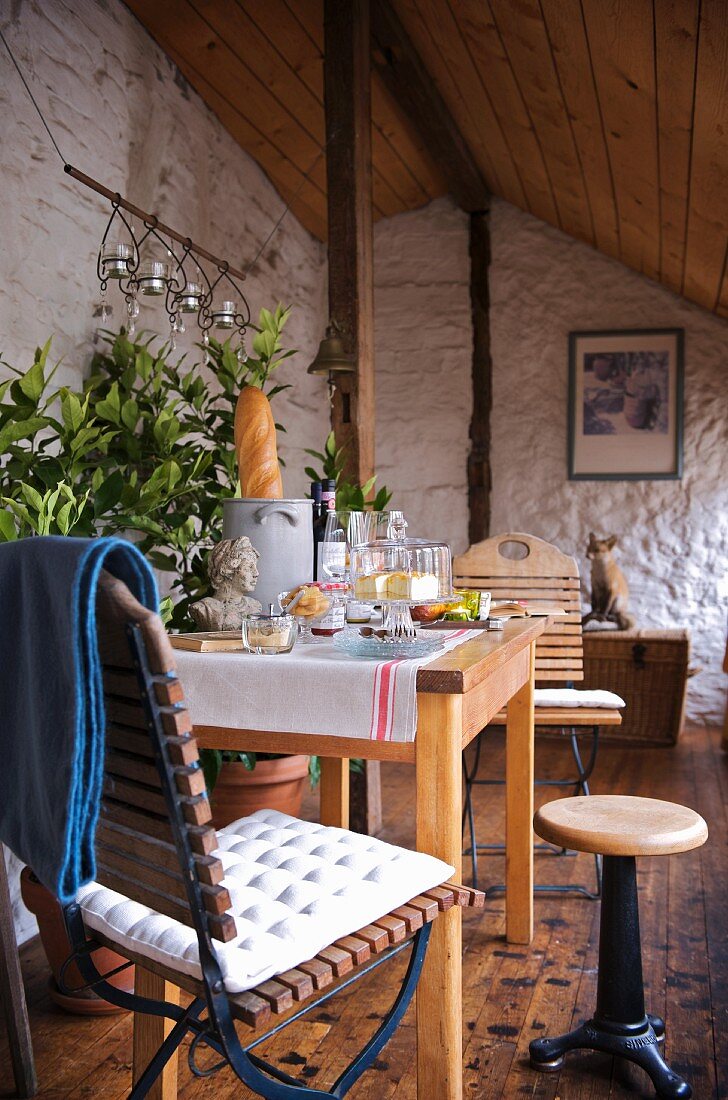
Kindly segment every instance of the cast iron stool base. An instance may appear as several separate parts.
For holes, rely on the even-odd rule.
[[[593,1018],[574,1031],[558,1037],[533,1040],[529,1046],[531,1067],[542,1072],[557,1072],[562,1068],[565,1054],[574,1049],[589,1049],[617,1056],[637,1064],[649,1074],[660,1100],[686,1100],[692,1096],[692,1088],[685,1080],[671,1070],[662,1057],[658,1046],[664,1042],[665,1026],[663,1020],[645,1013],[641,958],[635,860],[633,856],[605,856],[603,862],[602,907],[600,919],[599,969],[596,1013]]]

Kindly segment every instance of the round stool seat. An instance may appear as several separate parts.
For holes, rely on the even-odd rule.
[[[708,836],[707,822],[696,812],[685,806],[651,798],[616,795],[593,795],[560,799],[544,804],[534,816],[534,830],[541,838],[560,847],[580,851],[611,856],[634,856],[665,855],[691,850],[704,844]]]

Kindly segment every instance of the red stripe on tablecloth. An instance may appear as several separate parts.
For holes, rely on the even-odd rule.
[[[407,658],[398,658],[386,663],[378,664],[376,668],[372,696],[372,718],[370,726],[370,740],[391,740],[393,731],[396,693],[397,689],[397,668]],[[464,628],[453,633],[447,641],[451,642],[468,633],[468,629]]]
[[[379,668],[379,687],[378,696],[375,701],[375,709],[373,727],[374,732],[372,739],[379,740],[387,740],[387,733],[391,731],[390,692],[393,671],[399,662],[395,660],[382,664]]]

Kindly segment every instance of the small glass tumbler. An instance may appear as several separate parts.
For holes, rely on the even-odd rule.
[[[297,625],[294,617],[284,614],[252,614],[244,617],[242,623],[242,643],[247,652],[264,655],[287,653],[291,651],[296,641],[297,633]]]

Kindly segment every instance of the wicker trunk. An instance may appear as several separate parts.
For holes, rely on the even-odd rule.
[[[584,658],[584,681],[580,688],[612,690],[626,701],[622,726],[602,729],[602,737],[612,741],[672,746],[677,741],[683,721],[690,650],[689,632],[683,629],[665,630],[643,630],[633,629],[628,631],[586,630],[583,636]]]

